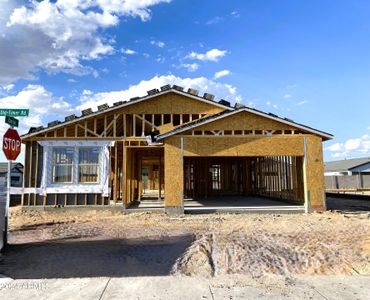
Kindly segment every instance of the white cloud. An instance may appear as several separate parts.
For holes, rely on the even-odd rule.
[[[14,87],[16,85],[12,84],[7,84],[9,85],[3,86],[3,88],[6,92],[10,92]]]
[[[150,58],[150,54],[146,53],[143,53],[143,56],[146,58]]]
[[[227,53],[227,51],[225,50],[220,50],[215,48],[215,49],[210,50],[205,53],[200,53],[192,52],[186,56],[186,58],[195,59],[202,61],[207,61],[218,62],[220,58],[224,57]]]
[[[22,108],[30,108],[29,117],[19,117],[20,121],[20,132],[25,133],[32,126],[40,126],[51,118],[57,116],[64,116],[73,110],[70,104],[61,98],[54,97],[52,93],[40,85],[29,85],[15,95],[2,98],[0,98],[0,101],[2,108],[9,108],[13,109]],[[4,130],[4,125],[0,129],[0,131]],[[0,132],[1,136],[3,132]]]
[[[157,62],[160,63],[164,63],[166,59],[166,58],[162,56],[158,56],[156,59]]]
[[[123,100],[128,100],[133,97],[142,96],[146,95],[146,91],[168,84],[183,86],[186,88],[193,88],[198,90],[201,92],[208,92],[214,94],[217,98],[221,98],[236,102],[240,102],[242,98],[235,87],[229,84],[225,84],[213,81],[204,77],[190,78],[183,78],[172,75],[167,75],[165,76],[155,76],[148,80],[144,80],[135,85],[130,86],[128,89],[108,92],[101,92],[89,95],[81,95],[80,100],[80,104],[77,108],[77,110],[81,110],[92,107],[95,111],[98,105],[106,103],[111,105],[115,102]]]
[[[0,85],[6,85],[20,78],[33,79],[38,69],[43,69],[50,73],[62,72],[79,75],[91,74],[97,77],[97,71],[86,65],[86,61],[99,59],[100,57],[114,53],[114,40],[105,38],[102,31],[119,23],[119,18],[123,16],[138,17],[143,21],[149,20],[151,16],[150,7],[162,2],[168,2],[172,0],[145,0],[141,1],[133,0],[120,1],[114,0],[80,0],[32,1],[20,0],[8,1],[0,0],[1,5],[0,14],[0,57],[5,58],[0,60]]]
[[[137,52],[131,49],[121,49],[121,53],[129,55],[133,55],[137,54]]]
[[[206,22],[206,25],[211,25],[219,23],[224,20],[222,19],[224,18],[217,16],[211,19]]]
[[[77,80],[73,79],[74,78],[71,78],[67,79],[67,82],[72,83],[77,83]]]
[[[149,42],[151,43],[149,44],[162,48],[165,46],[165,43],[161,41],[157,41],[153,40]]]
[[[185,63],[181,64],[180,67],[187,69],[187,71],[191,72],[195,72],[197,69],[198,71],[199,65],[200,64],[194,63],[191,64]]]
[[[287,93],[285,94],[284,94],[283,98],[288,99],[292,97],[292,95]]]
[[[334,144],[325,148],[326,151],[334,152],[331,157],[347,157],[356,155],[360,154],[364,155],[366,154],[370,154],[370,135],[366,134],[361,137],[357,138],[351,138],[344,142]]]
[[[295,104],[298,106],[300,106],[308,103],[308,101],[304,100],[302,101],[301,101]]]
[[[215,73],[214,76],[215,79],[219,79],[220,78],[231,74],[231,72],[230,71],[225,69],[226,70],[222,70]]]

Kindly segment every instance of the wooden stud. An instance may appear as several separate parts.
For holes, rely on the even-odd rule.
[[[29,175],[29,180],[28,185],[31,189],[32,186],[32,182],[33,168],[33,142],[31,142],[30,145],[30,158]],[[28,200],[28,207],[30,204],[31,193],[29,191]]]
[[[21,197],[21,205],[24,206],[25,195],[24,194],[26,193],[24,193],[26,178],[26,172],[28,168],[27,153],[27,143],[26,146],[26,152],[24,156],[24,169],[23,174],[22,187],[23,189]]]
[[[115,205],[117,202],[118,183],[117,181],[118,165],[118,142],[116,142],[115,147],[115,153],[114,170],[114,196],[113,194],[114,200]]]
[[[38,177],[38,171],[39,155],[39,145],[36,141],[36,155],[35,172],[35,181],[34,185],[35,189],[34,196],[34,205],[36,205],[36,199],[37,201],[36,193]]]
[[[117,114],[114,114],[113,125],[113,137],[116,138],[117,127],[117,123],[116,120],[118,116]]]
[[[87,206],[88,202],[87,203],[88,198],[88,196],[87,198],[88,194],[84,194],[84,205]]]
[[[67,206],[67,195],[65,192],[64,197],[64,206]]]
[[[145,114],[143,114],[142,117],[142,131],[141,136],[144,137],[145,135]]]
[[[123,136],[126,137],[126,114],[123,114]]]

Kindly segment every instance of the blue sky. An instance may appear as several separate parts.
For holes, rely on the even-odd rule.
[[[138,95],[144,95],[147,90],[169,83],[192,87],[215,94],[217,99],[224,98],[289,118],[335,135],[335,139],[324,144],[326,160],[364,156],[370,155],[370,118],[370,1],[258,1],[231,1],[153,0],[142,1],[126,0],[118,4],[110,0],[43,1],[33,2],[0,0],[0,108],[30,106],[31,116],[21,120],[20,132],[72,113],[78,113],[81,109],[106,102],[110,103]],[[1,134],[7,129],[3,123],[0,127]],[[1,153],[0,160],[5,160]]]

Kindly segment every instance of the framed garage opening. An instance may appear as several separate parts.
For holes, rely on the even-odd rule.
[[[303,163],[303,157],[285,156],[265,156],[261,157],[184,157],[184,197],[185,205],[192,202],[186,200],[196,200],[201,201],[204,205],[211,204],[211,200],[224,200],[231,196],[257,196],[266,197],[294,204],[300,205],[304,205]],[[243,199],[244,204],[248,205],[247,199],[241,198],[237,199]]]

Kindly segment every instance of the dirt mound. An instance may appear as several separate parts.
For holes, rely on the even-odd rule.
[[[214,265],[212,255],[212,236],[203,236],[195,240],[187,250],[176,262],[172,270],[172,275],[200,276],[205,277],[210,277],[214,276]]]

